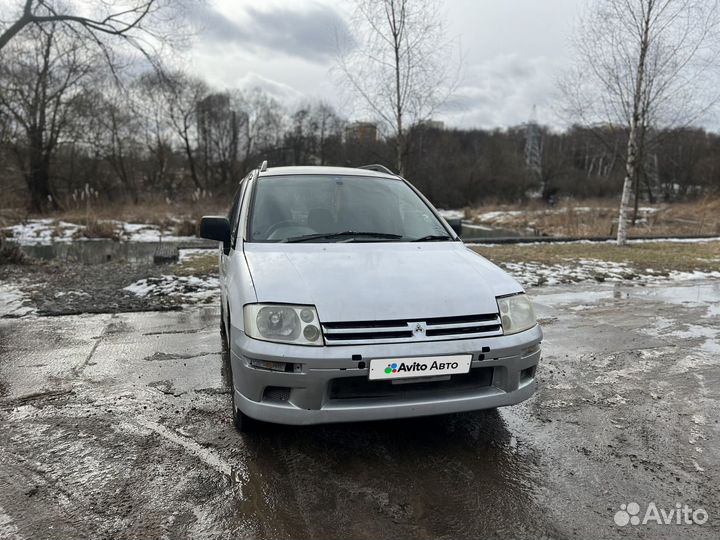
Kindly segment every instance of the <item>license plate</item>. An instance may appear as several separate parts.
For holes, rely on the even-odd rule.
[[[428,377],[442,375],[462,374],[469,372],[472,355],[453,355],[451,356],[423,357],[388,359],[374,359],[370,361],[369,374],[369,380],[388,380],[421,377]]]

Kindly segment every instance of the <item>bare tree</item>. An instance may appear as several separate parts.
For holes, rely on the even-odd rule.
[[[717,102],[720,95],[715,75],[719,49],[718,32],[720,25],[717,0],[597,0],[579,26],[576,42],[577,58],[573,71],[561,84],[570,116],[587,124],[619,123],[626,126],[628,133],[625,173],[619,211],[617,241],[621,246],[627,242],[627,213],[634,182],[639,187],[639,175],[653,132],[663,128],[692,125]]]
[[[235,175],[237,168],[239,145],[240,131],[245,122],[244,114],[237,109],[236,105],[228,93],[213,93],[208,95],[197,104],[197,111],[199,142],[199,153],[201,160],[201,165],[206,187],[226,186]]]
[[[0,25],[0,51],[26,28],[39,25],[64,25],[93,42],[100,45],[106,55],[110,55],[111,51],[106,42],[106,38],[114,38],[133,47],[149,58],[153,57],[158,45],[175,38],[178,34],[174,25],[168,24],[175,19],[167,14],[172,10],[176,12],[181,2],[170,0],[129,0],[125,2],[114,2],[103,0],[92,0],[80,2],[71,2],[60,0],[24,0],[18,2],[10,21]]]
[[[197,106],[209,93],[209,88],[202,80],[185,74],[181,72],[176,72],[166,76],[166,97],[169,117],[176,136],[180,139],[186,156],[192,181],[196,188],[203,188],[200,181],[195,156],[195,152],[198,142],[198,129]]]
[[[429,118],[453,91],[458,79],[459,62],[453,62],[452,44],[446,37],[441,11],[441,3],[437,0],[357,0],[352,27],[355,33],[352,40],[341,45],[338,66],[343,79],[347,81],[368,112],[388,127],[395,142],[395,160],[398,171],[403,175],[408,147],[407,133],[410,126]]]
[[[320,102],[311,108],[311,113],[312,125],[315,131],[317,140],[317,156],[320,165],[327,165],[328,144],[329,140],[333,138],[339,139],[343,126],[343,122],[337,114],[333,107],[327,103]]]
[[[243,116],[242,128],[240,135],[240,142],[242,149],[242,170],[247,170],[250,166],[250,160],[255,154],[278,144],[282,139],[282,132],[285,125],[285,116],[283,108],[275,99],[267,95],[262,89],[256,87],[245,91],[234,93],[233,100],[237,109],[241,111]]]
[[[147,176],[150,185],[170,187],[170,168],[174,135],[174,130],[168,110],[168,104],[165,81],[152,71],[141,76],[135,83],[132,90],[133,100],[133,107],[142,127],[142,136],[144,140],[145,154],[148,160],[148,171]]]
[[[4,114],[11,118],[16,131],[12,148],[26,181],[31,197],[31,208],[36,211],[42,211],[49,206],[58,208],[58,199],[54,197],[51,182],[51,162],[59,143],[73,121],[75,107],[82,93],[80,89],[92,71],[93,60],[88,56],[85,48],[72,36],[67,36],[55,23],[41,27],[36,26],[31,29],[31,39],[18,42],[6,50],[4,61],[0,65],[0,108]]]

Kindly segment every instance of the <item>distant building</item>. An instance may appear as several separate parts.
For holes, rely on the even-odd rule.
[[[197,125],[200,138],[203,143],[213,139],[214,132],[221,126],[229,121],[232,127],[236,124],[236,120],[237,112],[231,108],[230,98],[228,94],[216,93],[208,96],[196,104],[197,120]]]
[[[377,124],[370,122],[361,122],[359,121],[351,123],[346,126],[345,133],[346,140],[358,142],[360,143],[373,142],[377,141],[378,137],[378,129]]]

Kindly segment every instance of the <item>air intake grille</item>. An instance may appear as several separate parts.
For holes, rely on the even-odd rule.
[[[279,387],[269,386],[265,388],[263,397],[263,401],[278,402],[283,402],[288,401],[290,397],[290,393],[291,389],[287,387]]]
[[[502,335],[502,329],[499,314],[487,314],[425,319],[352,322],[339,322],[322,324],[325,340],[328,345],[339,345],[365,343],[385,343],[446,340],[455,339],[467,339]]]

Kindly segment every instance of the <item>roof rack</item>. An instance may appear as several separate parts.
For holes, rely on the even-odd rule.
[[[268,164],[267,160],[263,160],[259,167],[259,171],[261,172],[265,172],[267,170]]]
[[[371,165],[366,165],[358,167],[360,169],[370,170],[383,173],[389,174],[397,177],[397,174],[392,172],[391,170],[384,166],[380,164],[369,164]]]

